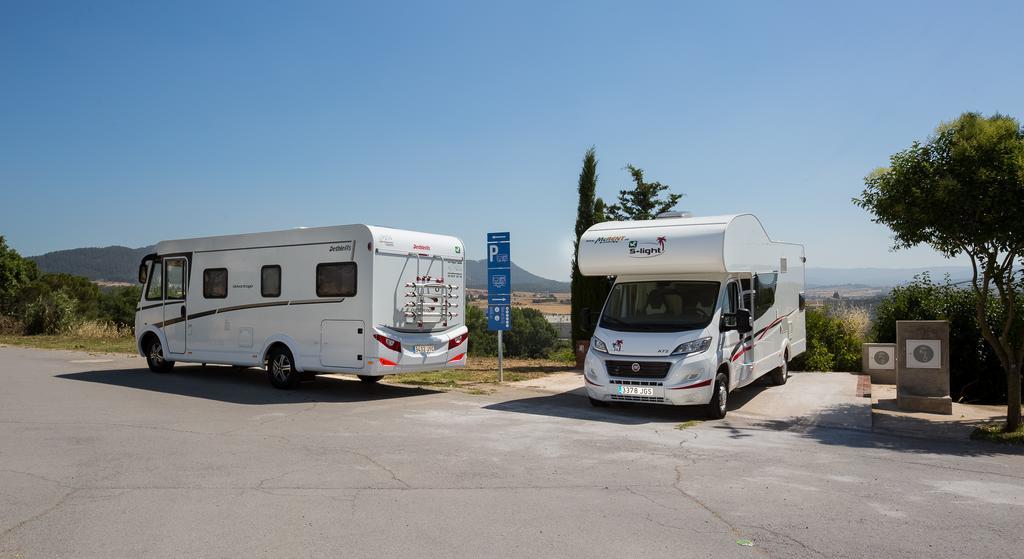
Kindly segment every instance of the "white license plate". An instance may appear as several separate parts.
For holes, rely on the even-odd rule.
[[[641,386],[619,385],[619,395],[644,396],[654,396],[655,392],[654,387],[646,386]]]
[[[416,345],[414,350],[418,353],[431,353],[435,350],[435,346],[431,345]]]

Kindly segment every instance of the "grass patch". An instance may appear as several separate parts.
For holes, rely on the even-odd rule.
[[[470,385],[497,384],[498,380],[498,372],[497,359],[489,357],[470,357],[465,368],[441,370],[432,372],[399,374],[389,378],[393,383],[440,388],[447,387],[451,388]],[[538,378],[548,374],[572,370],[570,365],[556,360],[546,359],[526,359],[510,358],[504,360],[504,382],[513,382]]]
[[[0,344],[46,349],[58,349],[108,353],[136,353],[136,349],[134,337],[94,337],[69,334],[67,335],[35,335],[31,336],[19,335],[0,335]]]
[[[974,440],[981,440],[1003,444],[1024,444],[1024,426],[1022,426],[1015,431],[1009,432],[1004,432],[1005,423],[994,423],[978,426],[972,433],[970,438]]]
[[[692,419],[694,420],[689,420],[679,424],[677,424],[675,428],[679,430],[683,430],[702,424],[703,420]]]

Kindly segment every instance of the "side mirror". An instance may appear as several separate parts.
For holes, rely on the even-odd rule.
[[[138,280],[140,284],[145,284],[148,278],[148,267],[146,261],[139,265],[138,274]]]
[[[753,329],[751,319],[751,314],[749,310],[740,308],[735,314],[736,329],[739,333],[744,334],[751,332]]]
[[[727,313],[722,315],[721,331],[728,331],[735,330],[742,334],[751,332],[752,328],[750,311],[746,309],[739,309],[734,313]]]
[[[580,309],[578,318],[580,325],[583,330],[588,331],[592,330],[593,325],[593,321],[590,307],[586,307],[581,309]]]

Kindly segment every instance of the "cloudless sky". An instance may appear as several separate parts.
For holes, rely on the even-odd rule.
[[[0,233],[24,255],[83,246],[143,246],[164,239],[358,222],[452,234],[462,237],[472,258],[482,258],[486,231],[512,231],[514,261],[540,276],[567,279],[580,161],[587,146],[597,145],[600,195],[609,200],[629,184],[626,162],[687,195],[679,206],[701,215],[751,211],[760,216],[772,238],[805,243],[809,266],[935,266],[949,262],[927,248],[891,253],[889,234],[849,201],[863,189],[863,177],[916,139],[925,140],[937,124],[968,110],[1024,117],[1024,2],[508,2],[163,2],[0,1],[0,5]]]

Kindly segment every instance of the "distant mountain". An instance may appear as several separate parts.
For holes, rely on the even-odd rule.
[[[570,292],[570,283],[545,278],[535,275],[512,263],[511,268],[511,279],[512,289],[516,291],[543,292]],[[466,287],[473,289],[487,289],[487,275],[486,260],[466,260]]]
[[[969,267],[963,266],[934,266],[936,267],[901,268],[806,268],[805,282],[808,287],[835,286],[852,286],[891,287],[907,283],[913,280],[914,276],[929,272],[933,281],[943,282],[947,273],[953,283],[971,279],[971,271]]]
[[[35,262],[43,272],[66,273],[83,276],[93,280],[119,281],[133,283],[137,281],[138,266],[144,256],[154,251],[153,245],[136,249],[120,246],[109,246],[72,249],[51,252],[38,256],[28,257]]]
[[[31,257],[44,272],[57,273],[67,273],[84,276],[93,280],[136,282],[138,265],[143,257],[154,250],[153,246],[134,249],[121,246],[108,247],[82,248],[57,251]],[[548,279],[535,275],[512,263],[512,287],[518,291],[549,292],[569,292],[569,283]],[[467,288],[486,289],[486,262],[482,260],[466,260]]]

